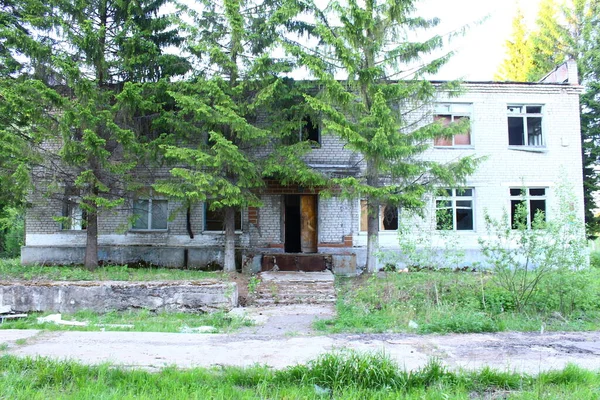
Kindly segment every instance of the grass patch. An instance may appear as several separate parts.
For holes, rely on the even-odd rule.
[[[309,363],[275,371],[262,365],[246,368],[233,367],[181,370],[170,367],[155,373],[136,370],[126,370],[109,365],[85,366],[74,362],[43,359],[22,359],[11,356],[0,356],[0,393],[7,398],[115,399],[154,398],[185,399],[193,398],[244,399],[371,399],[436,399],[447,398],[458,399],[481,398],[549,398],[572,399],[597,398],[600,393],[600,375],[571,365],[562,370],[533,376],[484,369],[477,372],[451,372],[434,360],[420,370],[409,372],[400,369],[396,363],[382,354],[359,354],[352,351],[324,355]]]
[[[349,332],[360,333],[405,332],[428,333],[469,333],[511,331],[583,331],[600,329],[600,269],[591,268],[583,271],[563,271],[546,279],[535,291],[527,308],[518,313],[509,294],[495,283],[490,274],[475,272],[460,272],[423,270],[406,273],[383,273],[355,278],[338,279],[336,283],[338,296],[336,318],[316,321],[315,329],[332,333]]]
[[[179,313],[163,311],[159,312],[154,312],[142,309],[122,312],[115,311],[102,314],[89,311],[82,311],[69,315],[63,314],[61,319],[75,321],[88,321],[88,326],[78,326],[60,325],[50,322],[38,323],[37,318],[51,313],[34,313],[25,318],[16,320],[8,320],[0,325],[0,329],[42,329],[52,331],[126,331],[149,332],[193,332],[192,328],[202,326],[213,326],[217,332],[232,332],[244,326],[252,326],[252,321],[237,316],[233,316],[225,312],[221,312],[201,314]]]
[[[93,271],[80,267],[70,266],[22,266],[18,259],[0,259],[0,277],[4,280],[45,280],[68,281],[101,281],[105,280],[124,281],[152,281],[175,280],[190,280],[213,279],[226,280],[228,276],[221,272],[207,272],[203,271],[159,268],[138,268],[125,266],[111,265],[102,266]]]

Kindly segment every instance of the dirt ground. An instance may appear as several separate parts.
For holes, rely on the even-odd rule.
[[[534,374],[544,370],[559,369],[570,363],[592,370],[600,370],[600,332],[576,333],[515,333],[451,335],[411,335],[407,334],[317,335],[311,328],[312,321],[333,315],[333,306],[275,306],[273,307],[236,309],[234,313],[245,314],[258,324],[234,334],[133,333],[129,332],[54,332],[30,330],[0,330],[0,344],[4,349],[0,353],[22,356],[45,356],[58,359],[72,359],[91,364],[110,362],[125,366],[154,370],[171,364],[183,367],[229,365],[246,366],[256,364],[264,364],[277,368],[306,362],[325,352],[347,349],[372,352],[383,351],[405,368],[411,370],[423,367],[431,358],[436,358],[450,368],[478,369],[487,366],[502,370],[514,370]]]

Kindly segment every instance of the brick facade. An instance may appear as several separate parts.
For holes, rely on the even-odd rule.
[[[556,186],[561,180],[568,181],[574,189],[574,206],[583,220],[583,202],[579,107],[580,86],[572,81],[564,83],[525,84],[515,83],[465,83],[463,94],[450,96],[444,93],[438,95],[438,102],[470,105],[471,145],[459,147],[431,147],[422,157],[446,163],[467,155],[485,157],[477,171],[468,178],[466,186],[474,189],[473,230],[456,232],[461,238],[460,244],[470,251],[478,248],[477,238],[485,234],[484,214],[486,210],[492,217],[499,218],[510,206],[509,187],[547,187],[547,208],[550,219],[556,204]],[[284,248],[284,195],[289,194],[314,194],[318,196],[318,243],[321,250],[352,247],[353,251],[362,252],[366,244],[366,235],[360,231],[360,199],[350,200],[319,195],[319,188],[286,187],[270,180],[261,194],[262,208],[250,208],[242,212],[242,230],[238,236],[240,247],[252,249],[271,248]],[[190,220],[194,238],[188,232],[186,209],[176,201],[169,201],[169,218],[167,231],[134,231],[130,230],[131,207],[127,206],[102,214],[99,220],[99,242],[101,246],[169,246],[199,249],[222,246],[222,232],[204,232],[204,204],[193,205]],[[32,193],[26,221],[26,247],[47,246],[84,246],[85,236],[84,231],[66,231],[53,219],[62,215],[63,210],[61,202],[43,196],[42,190]],[[538,105],[543,108],[542,131],[545,147],[509,146],[508,136],[507,105]],[[322,131],[320,145],[305,156],[307,163],[317,168],[355,167],[364,168],[360,155],[348,149],[339,138]],[[380,244],[382,248],[395,249],[398,240],[396,232],[380,232]],[[433,122],[433,108],[422,108],[412,116],[419,123]],[[432,201],[425,214],[434,219],[434,205]]]

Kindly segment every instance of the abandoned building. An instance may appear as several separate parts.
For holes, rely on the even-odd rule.
[[[438,119],[452,121],[469,118],[471,127],[469,133],[435,141],[423,156],[443,162],[474,154],[486,158],[462,188],[443,188],[429,200],[430,206],[425,215],[435,221],[436,214],[443,212],[452,217],[448,229],[459,238],[458,243],[466,252],[466,263],[476,260],[479,253],[478,237],[486,234],[484,215],[500,218],[505,211],[512,215],[516,203],[524,200],[530,215],[541,209],[551,218],[556,202],[556,187],[562,178],[574,187],[573,204],[583,221],[583,200],[579,108],[579,98],[582,88],[578,83],[575,63],[567,62],[538,83],[489,82],[465,82],[460,97],[450,97],[441,92],[430,111],[429,122]],[[338,264],[342,268],[363,267],[366,259],[366,218],[364,201],[319,196],[319,192],[296,186],[282,186],[276,181],[269,181],[261,195],[263,207],[240,210],[236,223],[240,263],[247,270],[266,270],[291,264],[293,269],[307,270],[325,268],[336,255],[343,258]],[[222,216],[209,210],[205,204],[194,205],[189,218],[177,202],[158,196],[146,196],[135,199],[129,211],[109,212],[99,218],[99,259],[116,263],[142,261],[158,265],[199,267],[222,262]],[[83,213],[75,201],[65,201],[34,198],[26,219],[26,244],[22,250],[22,264],[45,263],[82,263],[86,236],[81,223]],[[309,138],[319,144],[307,156],[307,163],[314,168],[328,173],[360,167],[361,156],[347,149],[340,139],[315,127],[307,132]],[[379,245],[383,250],[398,251],[399,210],[382,206]],[[57,222],[59,216],[71,217],[69,224]],[[190,223],[195,233],[192,238],[187,229]],[[291,259],[285,259],[283,254],[291,254]]]

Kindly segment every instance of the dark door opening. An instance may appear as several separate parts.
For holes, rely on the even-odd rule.
[[[284,198],[285,209],[284,222],[284,249],[286,253],[297,253],[301,252],[301,223],[300,200],[300,195],[285,195]]]

